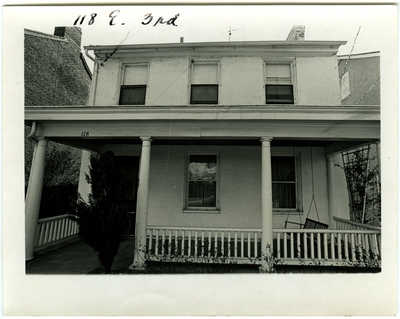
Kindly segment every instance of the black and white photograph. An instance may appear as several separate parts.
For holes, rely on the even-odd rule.
[[[397,315],[397,145],[397,6],[365,4],[345,5],[211,4],[98,4],[90,5],[32,5],[3,7],[3,275],[4,314],[23,316],[127,316],[314,316]]]

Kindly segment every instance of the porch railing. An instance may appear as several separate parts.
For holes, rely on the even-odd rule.
[[[250,264],[259,264],[264,257],[261,245],[261,229],[196,228],[186,227],[152,227],[147,227],[146,251],[148,260],[175,262],[233,263]],[[379,267],[381,262],[381,234],[379,230],[294,229],[274,229],[273,253],[278,264],[288,265],[355,266],[364,266]]]
[[[182,227],[147,227],[147,240],[146,245],[147,249],[148,259],[162,261],[187,262],[209,262],[228,263],[232,262],[237,263],[258,263],[258,260],[261,255],[261,229],[198,228]]]
[[[66,215],[62,215],[49,218],[39,219],[37,225],[35,245],[35,251],[47,248],[52,245],[55,245],[67,240],[77,237],[78,230],[78,226],[75,222],[68,218],[69,214],[64,214]]]
[[[338,265],[345,266],[367,266],[376,267],[380,265],[381,257],[381,232],[377,230],[353,230],[309,229],[273,229],[276,236],[276,245],[274,248],[278,262],[285,264],[319,265],[334,266]]]
[[[336,229],[342,229],[361,230],[380,230],[380,228],[352,221],[344,219],[337,217],[334,216],[333,218],[335,221],[336,225]]]

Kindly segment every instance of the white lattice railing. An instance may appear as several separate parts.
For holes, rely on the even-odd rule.
[[[357,230],[376,230],[380,231],[380,228],[352,221],[344,219],[337,217],[333,217],[333,218],[335,221],[336,225],[336,229],[340,229]]]
[[[151,260],[155,260],[183,262],[187,261],[198,262],[225,262],[248,263],[258,263],[258,258],[261,254],[261,230],[259,229],[197,228],[183,227],[147,227],[147,240],[146,244],[148,257]]]
[[[285,264],[325,265],[336,265],[349,266],[364,263],[364,265],[369,265],[373,264],[376,266],[380,264],[381,256],[381,232],[378,230],[362,230],[308,229],[274,229],[274,234],[276,237],[276,244],[274,248],[277,258]]]
[[[37,225],[35,245],[35,250],[39,250],[46,247],[50,246],[52,244],[56,244],[64,240],[70,239],[74,236],[77,236],[78,231],[78,227],[75,221],[68,218],[69,214],[64,214],[66,215],[62,215],[49,218],[39,219]]]

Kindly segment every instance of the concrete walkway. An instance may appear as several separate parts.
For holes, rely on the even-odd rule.
[[[78,241],[56,249],[40,252],[36,254],[34,259],[26,263],[26,274],[95,274],[104,273],[104,272],[98,260],[97,255],[90,246],[81,241]],[[121,273],[126,272],[129,266],[133,262],[134,244],[133,236],[121,242],[119,251],[115,259],[110,273]]]

